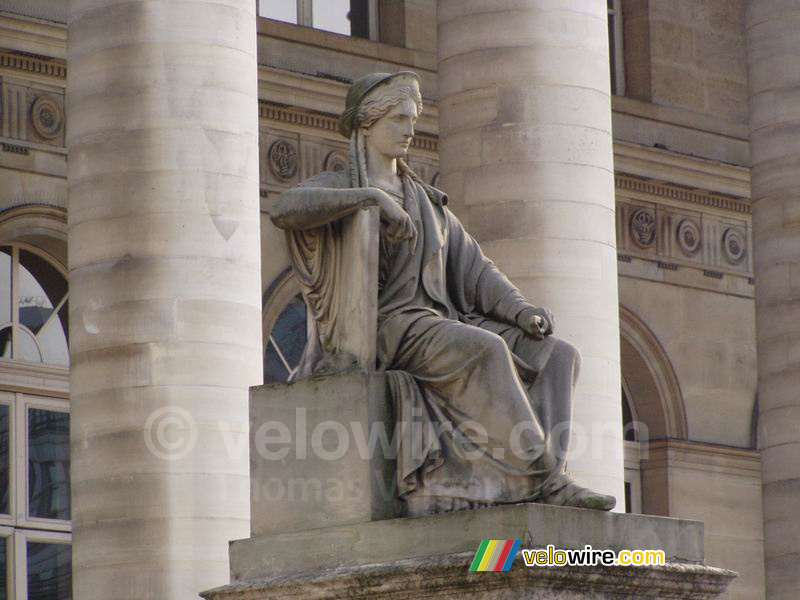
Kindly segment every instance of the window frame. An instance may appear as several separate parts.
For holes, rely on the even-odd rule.
[[[613,47],[609,47],[609,65],[612,77],[611,81],[613,84],[611,91],[612,95],[625,96],[625,79],[623,37],[623,23],[622,0],[607,0],[612,6],[607,6],[607,15],[613,22],[613,36],[609,35],[609,39],[613,41]],[[613,62],[610,61],[613,53]]]
[[[25,598],[17,593],[16,577],[15,550],[16,545],[15,540],[15,528],[6,526],[0,526],[0,543],[5,543],[6,559],[6,592],[9,598],[16,598],[14,597]]]
[[[31,516],[28,495],[29,481],[28,458],[28,424],[29,412],[30,408],[70,414],[69,401],[32,394],[24,393],[18,393],[22,397],[18,404],[22,410],[17,410],[16,421],[16,426],[22,433],[17,435],[16,462],[16,471],[23,474],[22,478],[17,476],[16,496],[17,510],[17,527],[39,530],[70,532],[72,528],[70,519],[54,519]],[[70,516],[71,512],[71,498],[70,500]]]
[[[13,565],[13,573],[11,577],[13,581],[13,587],[9,586],[15,594],[14,598],[21,600],[28,599],[27,542],[68,545],[72,547],[72,535],[69,533],[35,530],[15,529],[13,533],[13,543],[12,558],[8,562]]]
[[[17,484],[16,480],[18,463],[17,465],[16,430],[17,430],[16,419],[16,393],[6,390],[0,389],[0,404],[8,406],[9,438],[9,513],[0,513],[0,528],[4,527],[8,527],[12,528],[16,526],[17,518],[17,502],[16,498]]]
[[[318,31],[322,31],[336,35],[342,35],[346,37],[355,37],[355,36],[333,32],[313,27],[313,0],[296,0],[297,6],[297,21],[295,25],[312,28]],[[367,0],[368,7],[369,36],[367,39],[374,41],[379,41],[379,0]],[[260,8],[262,0],[256,0],[256,14],[261,18],[270,18],[260,16]]]

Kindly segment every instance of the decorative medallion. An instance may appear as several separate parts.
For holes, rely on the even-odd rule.
[[[736,228],[731,227],[724,232],[722,240],[724,253],[728,262],[735,265],[741,263],[746,254],[746,241],[743,232]]]
[[[324,170],[329,171],[346,171],[349,167],[349,160],[346,154],[342,151],[334,150],[327,155],[324,161]]]
[[[644,209],[638,209],[631,215],[631,235],[635,244],[642,248],[648,248],[652,246],[655,240],[656,234],[655,221],[655,217],[651,210]]]
[[[271,144],[268,153],[270,170],[277,179],[284,182],[292,180],[297,174],[299,166],[298,152],[295,146],[286,140],[277,140]]]
[[[53,139],[57,137],[63,128],[64,119],[62,109],[56,100],[50,96],[40,96],[32,103],[31,114],[32,122],[35,129],[40,136],[46,139]]]
[[[701,241],[701,233],[700,228],[697,223],[689,219],[683,219],[680,223],[677,230],[677,241],[682,251],[688,256],[693,256],[700,249]]]

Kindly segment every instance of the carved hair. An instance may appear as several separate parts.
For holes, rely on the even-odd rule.
[[[418,112],[422,113],[422,100],[418,87],[404,83],[390,83],[379,88],[376,93],[369,94],[361,103],[358,109],[356,122],[360,128],[368,128],[379,119],[387,114],[392,108],[408,99],[412,99],[416,104]]]

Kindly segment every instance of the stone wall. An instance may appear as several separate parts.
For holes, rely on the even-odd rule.
[[[625,21],[625,57],[627,90],[630,96],[659,105],[686,109],[738,122],[747,122],[746,66],[744,36],[744,0],[623,0],[623,10]]]

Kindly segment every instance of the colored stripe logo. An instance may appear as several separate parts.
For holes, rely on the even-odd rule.
[[[469,570],[472,571],[509,571],[521,543],[521,540],[483,540],[478,549]]]

